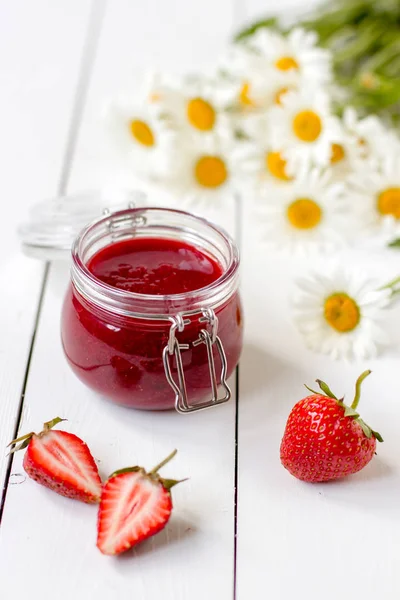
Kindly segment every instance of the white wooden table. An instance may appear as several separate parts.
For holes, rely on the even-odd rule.
[[[143,71],[152,66],[177,72],[200,69],[213,61],[239,24],[277,8],[272,0],[146,0],[0,0],[0,126],[2,234],[0,240],[0,598],[128,600],[228,600],[351,599],[355,598],[397,600],[400,594],[400,442],[399,350],[395,347],[379,360],[352,366],[307,353],[289,318],[288,298],[294,276],[312,264],[269,254],[254,234],[255,224],[243,198],[242,205],[215,217],[227,225],[240,242],[242,253],[242,290],[246,314],[245,352],[233,383],[234,399],[223,407],[185,417],[174,413],[154,414],[125,410],[99,400],[74,377],[62,356],[59,334],[60,305],[69,276],[66,263],[46,266],[21,254],[15,231],[31,203],[46,197],[114,183],[132,185],[101,143],[98,113],[103,101],[130,80],[133,86]],[[164,473],[191,479],[174,490],[175,510],[167,529],[134,552],[114,560],[103,556],[95,549],[96,509],[55,495],[23,477],[22,456],[6,457],[5,445],[19,432],[35,430],[55,415],[68,417],[70,430],[86,439],[95,456],[103,457],[99,468],[104,476],[119,467],[137,463],[151,466],[176,446],[180,453]],[[339,390],[350,392],[356,376],[367,366],[375,371],[364,387],[363,414],[386,438],[371,466],[351,479],[331,485],[305,485],[290,477],[279,463],[279,443],[290,407],[303,395],[302,384],[321,376]],[[397,254],[337,256],[389,278],[399,272]],[[400,339],[400,319],[394,310],[388,318],[393,340]],[[281,0],[279,10],[291,11],[302,0]],[[323,258],[312,261],[322,267]]]

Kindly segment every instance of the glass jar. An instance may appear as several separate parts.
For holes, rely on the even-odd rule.
[[[237,365],[242,347],[243,329],[242,310],[238,290],[239,257],[235,244],[223,230],[202,218],[183,211],[146,207],[128,209],[105,215],[84,229],[73,245],[72,254],[71,282],[63,305],[61,333],[64,352],[73,371],[86,385],[116,403],[140,409],[161,410],[175,408],[180,412],[190,412],[227,401],[231,396],[226,380]],[[115,288],[96,278],[86,266],[95,253],[115,242],[139,236],[146,238],[180,240],[191,245],[212,258],[221,266],[222,275],[212,283],[200,289],[179,294],[163,295],[140,294]]]

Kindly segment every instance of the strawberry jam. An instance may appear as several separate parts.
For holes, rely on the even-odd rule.
[[[102,395],[122,405],[143,409],[160,410],[174,408],[175,395],[166,378],[162,357],[163,351],[168,343],[171,324],[168,318],[179,313],[190,313],[183,331],[175,333],[180,344],[188,344],[188,349],[182,349],[181,355],[189,403],[195,404],[211,397],[209,366],[205,344],[192,344],[199,339],[200,331],[209,326],[199,321],[203,308],[211,307],[218,318],[218,334],[226,354],[229,375],[237,365],[242,345],[242,328],[241,307],[236,285],[229,286],[229,262],[223,264],[210,252],[177,236],[173,239],[166,237],[147,237],[143,235],[114,241],[102,247],[80,262],[81,245],[77,251],[72,270],[72,281],[63,306],[62,325],[62,338],[65,354],[72,369],[85,384]],[[221,373],[220,358],[214,349],[215,363],[218,381]],[[177,381],[176,357],[170,356],[170,363],[173,376]]]
[[[93,256],[88,265],[88,269],[101,281],[109,285],[125,291],[143,294],[165,295],[182,293],[202,288],[216,281],[222,274],[222,267],[211,257],[207,256],[195,248],[183,242],[169,239],[133,238],[106,247]]]

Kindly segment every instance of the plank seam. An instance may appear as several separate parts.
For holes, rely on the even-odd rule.
[[[239,431],[239,386],[240,368],[239,365],[236,369],[236,377],[235,381],[236,389],[235,424],[235,456],[234,479],[234,578],[233,583],[234,587],[233,592],[233,600],[236,600],[237,594],[236,595],[237,583],[237,539],[238,531],[237,527],[238,513],[238,467],[239,439],[238,435]]]
[[[27,361],[22,387],[19,403],[12,440],[17,438],[23,409],[25,395],[28,378],[29,370],[33,354],[39,319],[44,297],[45,287],[47,281],[49,270],[49,263],[46,263],[43,274],[43,276],[35,319]],[[0,526],[1,524],[9,482],[11,474],[13,459],[13,455],[10,455],[8,461],[6,473],[0,505]]]
[[[90,13],[85,41],[82,51],[82,57],[79,69],[79,75],[71,115],[61,172],[57,192],[58,197],[66,194],[69,179],[79,131],[82,119],[89,84],[95,61],[107,0],[93,0]],[[18,435],[22,418],[26,391],[33,355],[45,294],[51,263],[46,261],[42,280],[30,346],[24,376],[13,435],[14,440]],[[9,455],[5,479],[0,502],[0,528],[2,521],[11,474],[13,462],[13,455]]]
[[[60,179],[58,194],[61,195],[65,194],[67,189],[74,157],[76,145],[81,124],[89,87],[97,53],[98,45],[107,2],[107,0],[93,0],[86,39],[82,52],[82,58],[71,118],[69,130],[64,157],[63,166]]]
[[[240,388],[239,384],[240,380],[240,364],[236,367],[235,387],[236,385],[235,412],[235,452],[234,475],[234,567],[233,590],[233,600],[236,600],[237,596],[237,552],[238,530],[238,484],[239,474],[238,469],[239,447],[239,404]],[[240,253],[242,249],[242,197],[240,193],[235,195],[235,225],[236,239],[239,250]]]

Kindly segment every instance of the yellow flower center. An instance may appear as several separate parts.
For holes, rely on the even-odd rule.
[[[297,62],[293,57],[289,56],[284,56],[280,58],[275,62],[275,67],[280,70],[283,71],[287,71],[291,69],[296,69],[296,71],[299,67],[299,66]]]
[[[331,156],[330,160],[331,164],[335,164],[341,161],[345,158],[345,151],[343,146],[339,144],[333,143],[331,147]]]
[[[286,166],[287,162],[282,156],[280,152],[268,152],[265,157],[265,161],[267,170],[275,177],[282,180],[286,181],[290,181],[293,177],[288,176],[286,172]]]
[[[155,103],[161,101],[162,97],[162,96],[160,93],[156,92],[152,92],[151,94],[150,92],[148,99],[150,103]]]
[[[150,147],[155,144],[155,138],[151,128],[144,121],[138,120],[132,120],[129,125],[131,134],[137,142],[145,146]]]
[[[240,91],[239,96],[239,102],[242,106],[247,108],[252,107],[254,108],[256,106],[255,102],[251,99],[250,94],[250,87],[251,87],[249,82],[244,82]]]
[[[363,138],[361,137],[359,137],[357,141],[358,145],[360,149],[360,153],[363,158],[365,158],[368,156],[369,152],[368,142]]]
[[[222,185],[226,180],[228,176],[228,171],[224,161],[220,157],[208,155],[207,156],[203,156],[196,162],[194,172],[195,178],[200,185],[207,188],[216,188]]]
[[[292,87],[282,87],[275,93],[274,100],[275,104],[280,105],[282,105],[282,100],[285,94],[291,90],[291,89],[295,89]]]
[[[360,319],[360,308],[353,298],[352,298],[345,293],[334,293],[325,300],[324,307],[324,316],[328,324],[334,329],[340,333],[346,333],[355,329],[359,323]]]
[[[367,89],[373,89],[377,87],[378,82],[377,78],[371,73],[367,72],[363,73],[360,79],[360,81],[361,85]]]
[[[208,131],[212,129],[215,123],[216,115],[215,110],[209,102],[199,97],[190,100],[187,105],[187,117],[191,125],[197,129],[203,131]]]
[[[322,130],[322,125],[320,117],[313,111],[309,110],[298,112],[293,120],[293,131],[297,138],[304,142],[314,142],[319,137]]]
[[[316,202],[308,198],[298,198],[287,207],[287,217],[292,226],[298,229],[311,229],[315,227],[320,223],[322,216],[322,210]]]
[[[393,187],[387,189],[383,191],[378,195],[377,206],[379,212],[383,215],[390,215],[396,218],[396,219],[400,219],[400,187]]]

